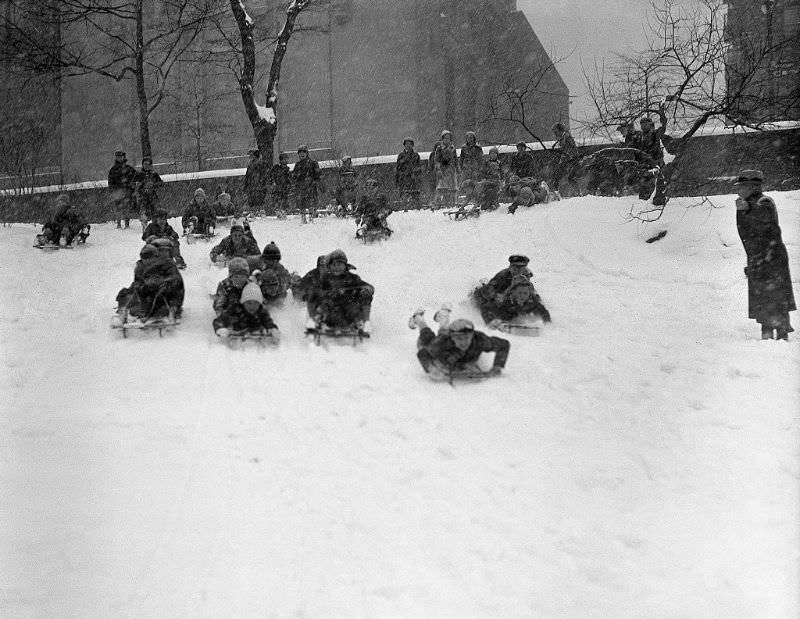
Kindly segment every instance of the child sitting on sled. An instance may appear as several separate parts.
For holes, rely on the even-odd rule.
[[[173,261],[159,254],[158,249],[151,245],[146,245],[140,252],[140,259],[136,264],[134,270],[134,280],[130,287],[121,289],[117,296],[118,314],[113,320],[121,325],[132,317],[144,321],[155,318],[163,318],[169,316],[180,319],[185,292],[182,278]]]
[[[279,337],[279,332],[268,311],[263,304],[263,296],[258,286],[251,281],[243,288],[239,302],[233,304],[213,320],[213,327],[217,336],[224,338],[239,334],[254,334],[269,335],[276,341]]]

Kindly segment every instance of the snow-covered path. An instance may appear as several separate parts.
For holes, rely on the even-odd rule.
[[[800,611],[799,451],[800,341],[760,342],[756,323],[747,320],[744,260],[730,195],[711,211],[671,205],[663,221],[645,228],[623,222],[630,205],[625,199],[580,198],[458,223],[429,212],[395,213],[390,220],[397,233],[386,244],[359,245],[349,221],[256,220],[252,227],[261,246],[274,239],[288,268],[305,273],[320,255],[340,246],[376,290],[372,340],[362,346],[318,348],[303,339],[303,309],[291,302],[273,314],[284,337],[278,349],[228,350],[213,338],[208,290],[224,274],[208,264],[206,243],[183,246],[187,295],[182,326],[170,335],[134,334],[126,340],[107,329],[115,293],[129,281],[141,243],[136,233],[98,224],[85,248],[49,254],[32,249],[33,226],[17,225],[0,231],[0,617],[36,617],[796,617]],[[555,320],[539,338],[514,338],[506,372],[498,380],[452,387],[427,381],[415,359],[415,335],[405,325],[410,312],[421,304],[431,314],[444,300],[456,303],[455,315],[480,318],[465,300],[472,285],[505,266],[509,253],[529,254],[536,285]],[[800,192],[775,194],[795,282],[800,274]],[[643,241],[661,228],[669,234],[656,244]]]

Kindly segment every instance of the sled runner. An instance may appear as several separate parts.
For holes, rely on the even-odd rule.
[[[190,232],[184,233],[186,240],[187,244],[192,244],[200,240],[206,242],[210,242],[213,238],[217,236],[216,232],[215,231],[204,234]]]
[[[444,371],[439,375],[428,375],[431,380],[435,382],[446,382],[452,386],[457,382],[475,382],[502,376],[502,374],[494,375],[489,372],[485,372],[476,367],[468,369],[460,370]]]
[[[169,316],[143,319],[130,316],[125,313],[122,316],[116,315],[112,318],[111,329],[121,330],[124,338],[128,338],[128,330],[139,330],[143,331],[152,330],[158,330],[159,336],[163,338],[163,331],[172,329],[180,323],[170,312]]]
[[[247,342],[251,342],[263,348],[268,345],[275,346],[279,345],[279,338],[275,337],[269,329],[265,331],[253,332],[244,331],[240,332],[234,332],[224,338],[226,344],[229,348],[236,349],[242,348],[247,345]]]
[[[534,323],[522,323],[502,322],[496,329],[504,333],[532,337],[540,335],[542,325]]]
[[[369,334],[355,326],[345,327],[330,327],[319,324],[315,327],[307,328],[305,332],[307,336],[312,336],[314,343],[318,346],[322,344],[323,339],[340,339],[345,340],[349,339],[353,347],[365,339],[370,337]]]
[[[35,248],[46,250],[74,249],[74,245],[66,245],[62,246],[57,244],[47,243],[42,244],[36,244],[32,246]]]
[[[448,216],[452,220],[458,221],[473,217],[478,218],[481,213],[480,207],[473,205],[469,205],[469,206],[453,210],[444,211],[444,214]]]

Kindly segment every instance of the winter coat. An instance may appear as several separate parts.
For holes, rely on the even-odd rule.
[[[321,308],[324,313],[334,307],[354,307],[358,308],[371,303],[374,287],[364,281],[357,275],[348,270],[338,276],[328,272],[321,277],[319,286],[312,293],[309,302],[312,307]]]
[[[135,181],[137,173],[136,169],[126,163],[118,163],[116,161],[109,171],[108,176],[108,186],[111,191],[122,191],[129,195],[133,194],[135,187]]]
[[[241,243],[237,246],[230,235],[226,237],[210,251],[210,258],[213,263],[220,255],[230,258],[241,257],[245,258],[249,256],[262,254],[257,243],[252,237],[245,234],[242,239]]]
[[[219,282],[213,301],[213,308],[218,316],[229,309],[239,302],[243,288],[236,287],[230,276]]]
[[[292,177],[292,173],[288,165],[278,163],[273,166],[270,172],[270,184],[272,185],[273,197],[278,198],[285,198],[288,196],[291,189]]]
[[[341,190],[352,191],[356,191],[358,184],[358,172],[351,166],[346,166],[342,165],[338,171],[338,179],[337,188]]]
[[[394,180],[396,185],[401,191],[406,190],[415,191],[419,189],[420,162],[421,163],[419,154],[415,151],[408,152],[404,149],[397,157]]]
[[[292,172],[292,177],[295,187],[296,192],[306,195],[312,195],[316,196],[321,177],[320,169],[318,162],[310,159],[300,160],[296,163]]]
[[[796,310],[796,306],[792,286],[787,251],[783,242],[775,204],[771,198],[759,192],[745,200],[737,199],[737,228],[747,256],[747,266],[745,270],[748,281],[748,316],[764,326],[788,328],[788,312]]]
[[[61,204],[58,208],[52,219],[43,225],[42,233],[47,237],[48,241],[55,244],[59,242],[62,233],[65,235],[67,244],[70,244],[75,236],[80,232],[84,224],[83,218],[70,204]]]
[[[433,154],[433,162],[436,173],[436,188],[440,190],[457,190],[457,184],[458,160],[456,150],[452,145],[445,146],[444,144],[438,143]]]
[[[360,198],[357,212],[360,216],[360,225],[366,226],[369,229],[382,229],[387,228],[386,219],[391,212],[388,202],[387,196],[382,194],[371,196],[364,195]]]
[[[510,268],[507,267],[496,274],[483,288],[482,294],[486,298],[492,299],[498,295],[506,292],[510,287],[514,277],[511,272]],[[534,275],[526,266],[522,274],[529,279]]]
[[[573,138],[569,132],[565,131],[556,141],[553,147],[554,150],[560,150],[571,158],[577,154],[577,146]]]
[[[154,209],[158,202],[158,190],[162,187],[164,183],[158,173],[153,170],[141,170],[137,172],[134,180],[136,184],[136,195],[139,208],[144,211],[148,219],[152,219]]]
[[[308,272],[292,287],[293,297],[301,301],[305,302],[309,301],[320,287],[323,274],[318,266]]]
[[[268,330],[277,329],[277,325],[273,321],[268,311],[263,304],[259,306],[258,310],[253,314],[247,311],[242,303],[237,302],[223,312],[213,320],[213,327],[215,331],[221,328],[226,328],[234,332],[259,332],[262,330]]]
[[[526,152],[521,153],[517,152],[512,156],[511,160],[510,169],[512,174],[521,177],[519,178],[533,177],[535,173],[534,166],[534,160],[530,153]]]
[[[462,172],[462,176],[464,180],[468,179],[479,180],[483,172],[483,149],[477,144],[465,145],[461,146],[460,161],[460,168]]]
[[[465,369],[475,364],[483,352],[495,352],[494,367],[504,367],[510,350],[510,344],[508,340],[502,338],[489,336],[479,331],[474,331],[472,340],[468,348],[463,351],[456,346],[449,333],[445,331],[436,336],[429,327],[425,327],[421,330],[418,344],[419,348],[417,356],[424,368],[428,370],[433,362],[437,362],[443,365],[450,371],[456,371]]]
[[[638,148],[652,158],[658,166],[664,166],[663,150],[661,146],[661,140],[665,131],[665,126],[660,126],[659,128],[638,133],[639,143]]]
[[[479,307],[482,317],[487,324],[494,319],[498,319],[505,322],[509,322],[523,317],[532,315],[539,316],[546,322],[550,322],[550,315],[542,303],[539,295],[535,293],[528,300],[521,304],[517,304],[510,296],[505,297],[500,303],[486,300],[481,301]]]
[[[169,223],[166,223],[163,228],[155,221],[151,221],[146,227],[142,236],[142,240],[145,241],[152,236],[159,238],[166,238],[175,241],[179,239],[178,233],[173,229]]]
[[[202,206],[193,198],[191,202],[186,206],[183,212],[181,222],[184,232],[188,228],[191,218],[196,217],[197,219],[196,225],[193,231],[198,234],[207,234],[210,227],[216,226],[216,215],[213,206],[206,201]]]
[[[279,262],[274,262],[267,266],[264,261],[263,254],[258,262],[257,268],[263,271],[271,270],[277,275],[281,287],[284,291],[287,290],[291,281],[291,275],[286,267]]]

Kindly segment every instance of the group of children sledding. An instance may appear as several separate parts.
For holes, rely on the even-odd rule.
[[[54,216],[43,225],[42,232],[36,236],[35,247],[46,248],[64,248],[85,243],[90,233],[91,225],[85,222],[83,218],[70,202],[69,194],[62,193],[56,199]]]
[[[295,302],[306,304],[306,332],[315,338],[344,336],[362,339],[370,337],[370,316],[374,287],[360,278],[341,249],[318,257],[316,266],[303,276],[288,271],[281,263],[281,250],[271,241],[261,252],[251,231],[235,223],[230,232],[209,254],[212,263],[227,265],[228,276],[218,283],[212,304],[215,315],[212,324],[215,334],[224,339],[248,338],[267,339],[274,343],[280,342],[280,330],[270,314],[270,308],[281,306],[290,291]],[[184,263],[179,253],[177,235],[166,221],[166,212],[160,211],[146,229],[132,284],[120,291],[117,297],[118,311],[111,326],[126,328],[150,325],[159,327],[175,325],[180,320],[185,291],[178,265]],[[508,340],[480,332],[466,319],[450,320],[451,307],[445,306],[434,316],[440,327],[437,334],[425,323],[424,310],[418,309],[409,321],[409,328],[419,328],[418,358],[424,370],[434,378],[457,376],[481,377],[498,374],[505,365],[510,345]],[[533,285],[527,256],[511,255],[508,267],[474,289],[470,295],[489,328],[514,333],[514,327],[531,328],[530,321],[549,322],[550,316]],[[483,352],[495,352],[493,367],[486,373],[476,365]]]

